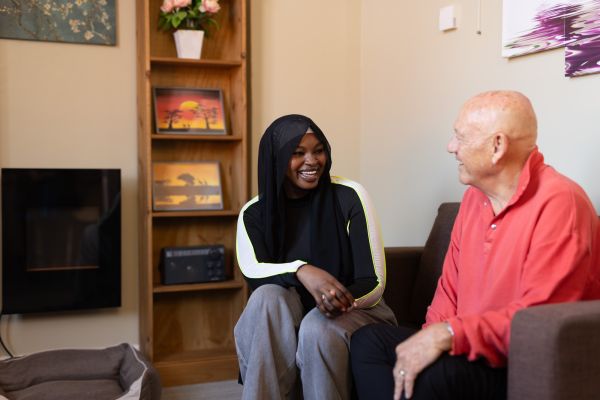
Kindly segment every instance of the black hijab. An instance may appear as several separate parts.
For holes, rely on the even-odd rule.
[[[329,272],[346,286],[351,283],[353,275],[349,242],[343,217],[331,183],[330,172],[332,162],[330,145],[322,131],[310,118],[300,115],[287,115],[277,119],[268,127],[261,139],[259,148],[258,169],[259,202],[264,230],[264,241],[272,262],[284,262],[285,222],[285,199],[284,184],[290,158],[309,128],[323,145],[328,158],[317,187],[308,193],[310,204],[310,258],[306,261]]]

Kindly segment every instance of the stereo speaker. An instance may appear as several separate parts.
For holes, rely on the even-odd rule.
[[[163,248],[161,251],[161,257],[159,266],[161,275],[161,282],[166,285],[175,284],[195,283],[221,281],[226,279],[225,266],[225,250],[223,245],[212,245],[208,246],[174,247]]]

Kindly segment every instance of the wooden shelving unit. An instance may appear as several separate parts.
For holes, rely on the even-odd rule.
[[[247,0],[220,0],[221,11],[216,15],[220,28],[205,39],[201,60],[177,59],[172,34],[157,31],[158,12],[163,0],[137,0],[137,6],[139,187],[140,192],[139,219],[140,253],[140,346],[160,373],[163,385],[168,386],[237,378],[238,369],[233,336],[233,328],[246,303],[247,289],[235,260],[235,238],[237,217],[242,206],[248,199],[248,142],[247,21]],[[224,208],[218,211],[152,211],[152,163],[156,161],[200,161],[217,159],[220,163]],[[154,125],[152,87],[218,88],[223,91],[228,135],[201,135],[157,134]],[[158,267],[162,247],[205,245],[220,244],[225,245],[228,280],[220,282],[173,285],[161,285]]]

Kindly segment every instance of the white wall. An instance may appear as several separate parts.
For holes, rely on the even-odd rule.
[[[0,166],[7,167],[121,168],[122,173],[122,307],[117,309],[36,316],[5,316],[1,327],[3,337],[14,353],[23,354],[46,349],[68,347],[102,347],[122,342],[138,343],[138,308],[137,179],[136,96],[135,65],[135,1],[118,1],[118,43],[115,47],[0,39]]]
[[[268,125],[279,116],[292,113],[304,114],[312,118],[323,131],[331,143],[333,163],[332,173],[356,179],[359,174],[359,157],[358,140],[360,128],[359,90],[360,86],[359,56],[360,30],[360,0],[304,0],[255,0],[251,2],[252,134],[252,193],[257,193],[257,157],[260,138]]]
[[[600,98],[600,74],[572,79],[564,77],[564,49],[508,60],[501,57],[502,0],[482,1],[482,35],[475,34],[477,2],[472,0],[407,2],[392,0],[366,1],[362,3],[361,70],[361,89],[360,180],[368,183],[368,188],[378,208],[386,245],[423,245],[440,201],[459,201],[465,188],[458,183],[456,161],[445,150],[456,114],[464,100],[479,92],[494,89],[513,89],[521,91],[530,97],[537,111],[539,123],[539,146],[547,162],[582,185],[600,211],[600,181],[596,178],[600,163],[597,151],[600,146],[599,102]],[[439,8],[453,3],[459,8],[458,29],[447,33],[437,31]]]

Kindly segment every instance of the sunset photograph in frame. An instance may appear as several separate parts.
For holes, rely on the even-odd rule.
[[[177,88],[155,87],[153,90],[156,133],[167,133],[209,135],[227,135],[223,102],[223,92],[219,89],[191,88]]]
[[[203,161],[199,162],[153,162],[153,176],[152,180],[153,188],[153,210],[158,211],[180,211],[203,210],[223,210],[223,201],[220,171],[220,163],[216,161]]]

